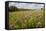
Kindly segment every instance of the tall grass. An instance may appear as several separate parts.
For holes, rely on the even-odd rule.
[[[44,10],[32,10],[28,9],[30,10],[25,11],[27,10],[21,11],[9,12],[9,28],[12,29],[25,28],[40,28],[44,27],[45,23],[44,25],[45,21],[44,22],[45,18],[45,15]],[[21,10],[22,10],[22,9],[21,8]]]

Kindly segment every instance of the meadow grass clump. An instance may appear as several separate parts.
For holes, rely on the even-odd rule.
[[[45,22],[44,19],[45,21],[45,15],[44,10],[38,10],[40,11],[32,10],[26,11],[25,9],[25,11],[21,11],[9,12],[9,27],[13,29],[26,28],[40,28],[44,27],[45,23],[44,25]],[[22,9],[21,8],[21,10],[22,10]]]

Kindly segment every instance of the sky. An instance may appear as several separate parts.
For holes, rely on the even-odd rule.
[[[9,2],[9,6],[16,6],[18,8],[29,9],[39,9],[44,7],[44,4],[36,4],[32,3],[34,4],[30,3],[19,3],[13,2]]]

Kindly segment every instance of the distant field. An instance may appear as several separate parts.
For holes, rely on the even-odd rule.
[[[26,12],[26,10],[22,11],[19,11],[9,12],[9,29],[13,29],[24,28],[40,28],[44,27],[45,23],[44,25],[45,21],[45,15],[44,10],[29,10],[29,8]],[[21,10],[23,10],[22,8]]]

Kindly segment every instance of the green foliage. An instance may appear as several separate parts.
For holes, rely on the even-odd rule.
[[[18,29],[18,28],[39,28],[39,27],[41,28],[44,27],[45,24],[44,23],[45,23],[45,13],[44,13],[44,10],[39,10],[39,11],[36,11],[36,10],[30,10],[30,9],[28,9],[29,11],[27,11],[25,10],[25,11],[15,11],[15,12],[9,12],[9,27],[12,27],[12,29]],[[19,9],[22,10],[22,9]],[[24,9],[23,10],[24,10]]]
[[[19,11],[17,7],[13,6],[10,6],[9,8],[9,12]]]

